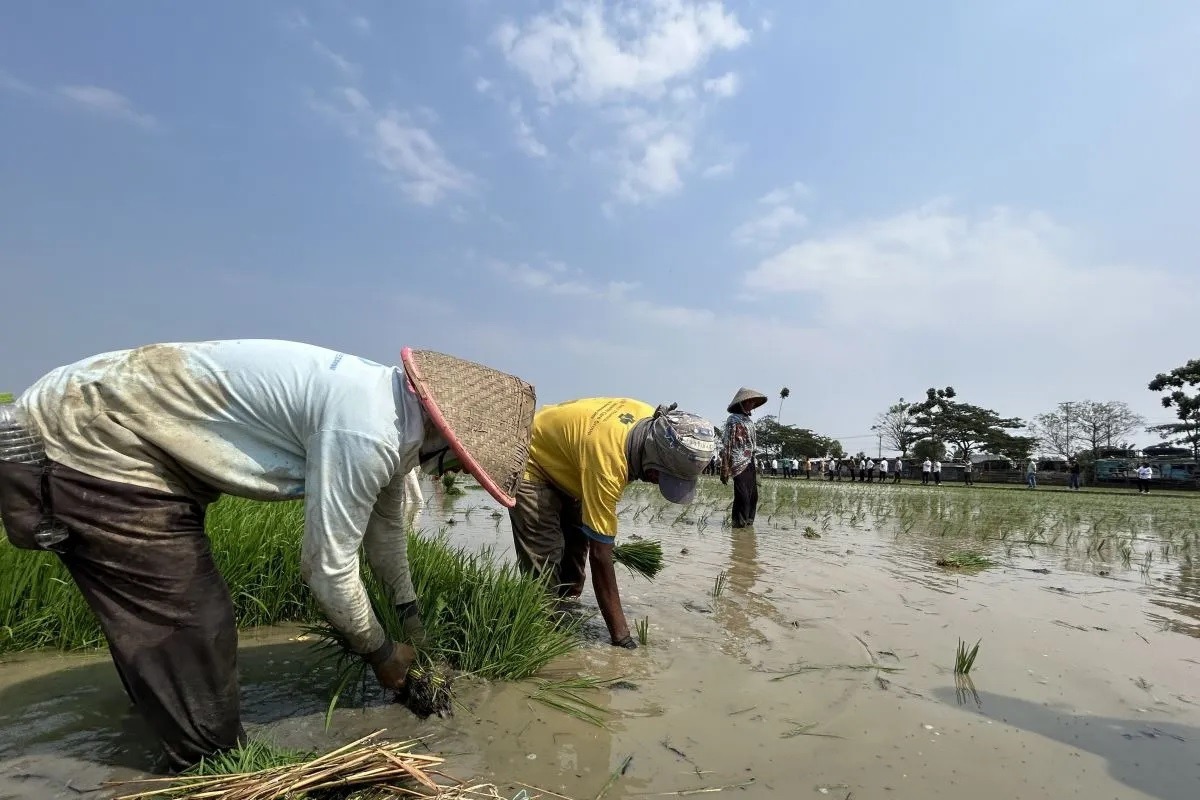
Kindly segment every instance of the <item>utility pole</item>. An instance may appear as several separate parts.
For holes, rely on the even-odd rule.
[[[1064,424],[1065,428],[1064,433],[1065,445],[1067,452],[1066,454],[1069,459],[1072,455],[1070,428],[1070,416],[1072,403],[1069,401],[1061,404],[1064,410]]]
[[[882,433],[880,433],[878,439],[878,453],[877,458],[880,459],[882,458]]]

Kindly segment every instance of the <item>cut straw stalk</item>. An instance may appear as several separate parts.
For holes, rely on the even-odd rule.
[[[613,550],[613,558],[614,562],[621,564],[634,573],[639,574],[649,579],[653,579],[663,568],[663,552],[661,542],[654,540],[640,540],[616,545]]]
[[[149,788],[121,796],[116,800],[143,800],[187,797],[196,800],[281,800],[299,797],[317,797],[321,791],[371,788],[375,797],[422,796],[444,798],[501,797],[492,784],[469,785],[449,778],[436,769],[446,761],[440,756],[410,752],[419,740],[396,742],[379,741],[381,730],[312,760],[254,771],[223,774],[191,775],[126,782],[126,787],[138,784]],[[442,777],[452,783],[438,783],[433,776]]]

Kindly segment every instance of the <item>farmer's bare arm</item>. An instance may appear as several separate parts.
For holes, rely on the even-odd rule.
[[[613,643],[621,642],[630,635],[628,626],[621,603],[612,554],[614,544],[590,541],[589,555],[594,591]]]

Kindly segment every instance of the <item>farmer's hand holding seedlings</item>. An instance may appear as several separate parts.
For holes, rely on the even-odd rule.
[[[367,661],[371,666],[378,681],[383,688],[399,691],[404,688],[408,678],[409,671],[416,657],[416,650],[410,645],[396,642],[389,640],[378,650],[367,657]]]

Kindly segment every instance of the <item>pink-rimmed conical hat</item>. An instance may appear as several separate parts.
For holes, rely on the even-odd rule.
[[[523,474],[528,456],[536,393],[532,385],[516,377],[476,363],[433,351],[403,348],[401,358],[406,374],[430,419],[457,456],[463,467],[499,502],[509,509],[515,505],[515,493]]]

